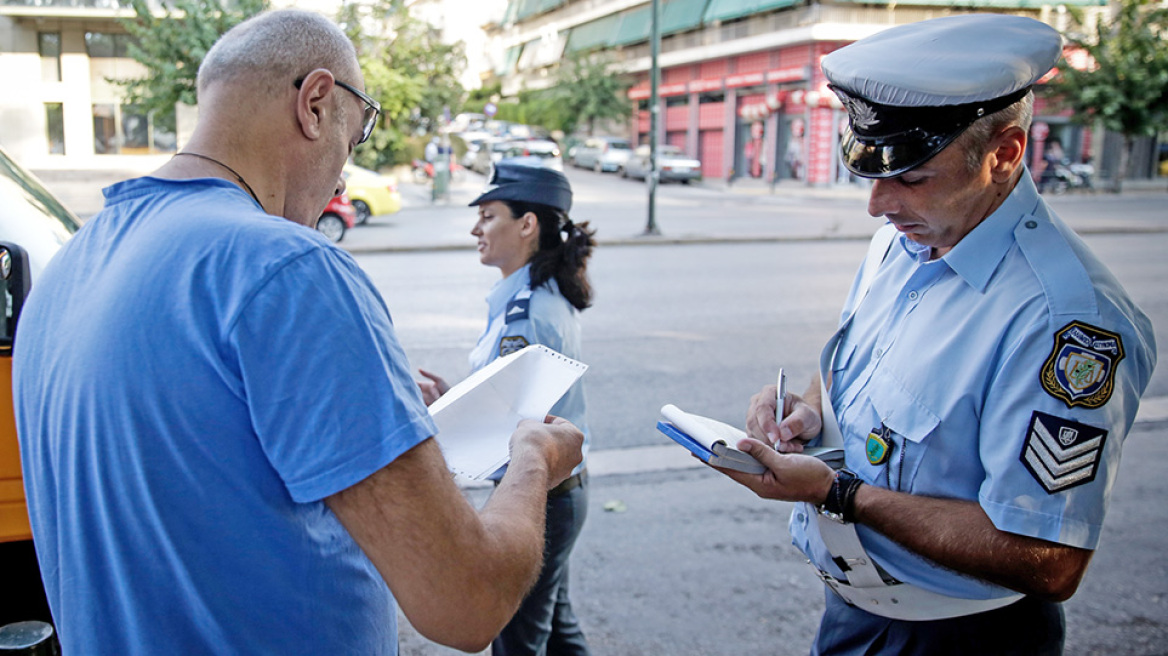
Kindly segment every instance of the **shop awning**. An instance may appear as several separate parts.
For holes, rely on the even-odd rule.
[[[571,29],[565,50],[567,54],[612,45],[612,39],[620,25],[621,14],[610,14],[599,19],[579,25]]]
[[[514,72],[516,64],[520,56],[523,46],[519,45],[508,48],[504,53],[503,60],[495,70],[495,74],[499,76],[505,76]]]
[[[693,29],[701,24],[706,7],[711,0],[665,0],[661,8],[660,27],[660,34],[666,35]]]
[[[749,16],[753,14],[785,8],[800,4],[800,0],[711,0],[703,16],[703,23],[708,23],[714,21],[727,21]]]
[[[651,22],[651,5],[644,5],[639,7],[623,12],[621,22],[616,34],[612,40],[611,45],[621,46],[648,40],[650,36]]]
[[[895,4],[899,6],[943,6],[958,9],[966,8],[970,9],[983,8],[1039,8],[1052,5],[1051,0],[893,0],[840,0],[846,2],[869,4]],[[1074,6],[1107,6],[1107,0],[1059,0],[1058,4]]]

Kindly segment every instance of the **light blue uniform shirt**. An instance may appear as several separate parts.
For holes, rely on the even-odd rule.
[[[526,265],[495,284],[486,298],[488,305],[488,324],[469,356],[469,363],[473,373],[499,357],[518,350],[530,344],[542,344],[572,359],[581,360],[581,342],[578,312],[560,292],[554,277],[533,291],[530,282],[530,265]],[[583,453],[586,458],[590,442],[583,382],[582,378],[577,381],[551,410],[551,414],[568,419],[584,433]],[[579,473],[586,466],[583,460],[572,473]]]
[[[1087,549],[1096,548],[1122,447],[1155,364],[1156,354],[1152,326],[1112,275],[1038,196],[1027,174],[1003,204],[942,258],[929,262],[930,250],[898,234],[864,297],[855,284],[842,314],[842,336],[832,363],[830,400],[840,422],[848,467],[869,484],[920,495],[977,501],[1000,530]],[[868,553],[895,578],[943,594],[965,598],[998,598],[1010,593],[1004,588],[942,568],[861,524],[856,529]],[[797,508],[789,522],[793,541],[822,570],[844,579],[823,545],[814,520]],[[872,464],[866,455],[870,432],[884,427],[893,445],[886,463]]]

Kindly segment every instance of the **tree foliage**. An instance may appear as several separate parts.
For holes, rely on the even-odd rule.
[[[609,60],[602,56],[578,56],[567,59],[560,67],[556,83],[552,88],[549,101],[560,120],[560,128],[566,134],[574,133],[582,125],[586,125],[589,136],[593,134],[598,122],[613,120],[625,120],[631,115],[631,105],[627,97],[628,83],[625,79],[609,70]]]
[[[466,60],[463,43],[446,44],[441,41],[439,32],[430,25],[410,15],[409,9],[402,0],[379,0],[372,4],[347,4],[339,11],[338,22],[356,46],[368,93],[382,103],[382,120],[366,145],[356,151],[357,163],[373,168],[396,163],[407,163],[413,155],[409,137],[434,131],[445,111],[456,112],[459,108],[464,91],[457,79]]]
[[[127,104],[139,105],[147,110],[170,115],[178,103],[195,105],[196,78],[199,65],[215,41],[230,28],[267,8],[267,0],[235,0],[225,3],[220,0],[160,0],[161,15],[155,15],[145,0],[131,0],[135,17],[119,20],[131,37],[128,54],[147,69],[146,76],[135,79],[110,81],[125,88]]]
[[[1093,31],[1067,35],[1069,40],[1089,55],[1092,65],[1081,69],[1065,66],[1048,88],[1059,103],[1072,109],[1074,120],[1081,123],[1100,122],[1106,129],[1123,135],[1125,142],[1118,179],[1125,177],[1134,138],[1153,136],[1168,129],[1168,11],[1161,3],[1150,0],[1121,0],[1113,6],[1113,12],[1108,20],[1099,20]],[[1079,25],[1083,24],[1081,13],[1075,12],[1075,17]]]

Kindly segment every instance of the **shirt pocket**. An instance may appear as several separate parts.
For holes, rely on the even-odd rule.
[[[911,491],[917,471],[928,450],[933,435],[940,423],[939,415],[924,403],[899,380],[885,371],[878,371],[872,376],[867,392],[876,420],[874,427],[883,426],[891,432],[890,439],[893,446],[886,460],[878,465],[871,465],[865,456],[864,464],[872,468],[869,472],[877,482],[882,481],[888,488],[903,491]]]
[[[850,363],[857,347],[855,343],[847,342],[841,339],[840,343],[837,346],[829,365],[833,381],[837,378],[834,373],[846,369]]]

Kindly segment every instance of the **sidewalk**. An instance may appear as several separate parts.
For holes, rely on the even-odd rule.
[[[645,210],[632,210],[626,201],[580,193],[572,213],[575,221],[590,220],[598,232],[598,243],[609,246],[692,243],[868,239],[879,224],[866,213],[868,186],[864,183],[816,187],[785,181],[773,187],[761,180],[743,179],[730,184],[718,179],[684,187],[670,185],[659,189],[657,199],[659,234],[645,235]],[[393,215],[373,217],[368,224],[349,231],[340,245],[353,253],[472,249],[476,241],[468,234],[469,202],[483,189],[484,176],[468,172],[463,179],[452,183],[448,196],[433,202],[430,187],[401,178],[402,211]],[[1126,182],[1123,194],[1095,193],[1046,196],[1047,201],[1071,227],[1081,234],[1163,232],[1168,230],[1168,180]],[[39,170],[33,171],[58,198],[84,221],[100,210],[104,200],[101,189],[115,182],[144,174],[147,170],[93,169],[89,170]],[[590,175],[568,171],[568,176]]]

